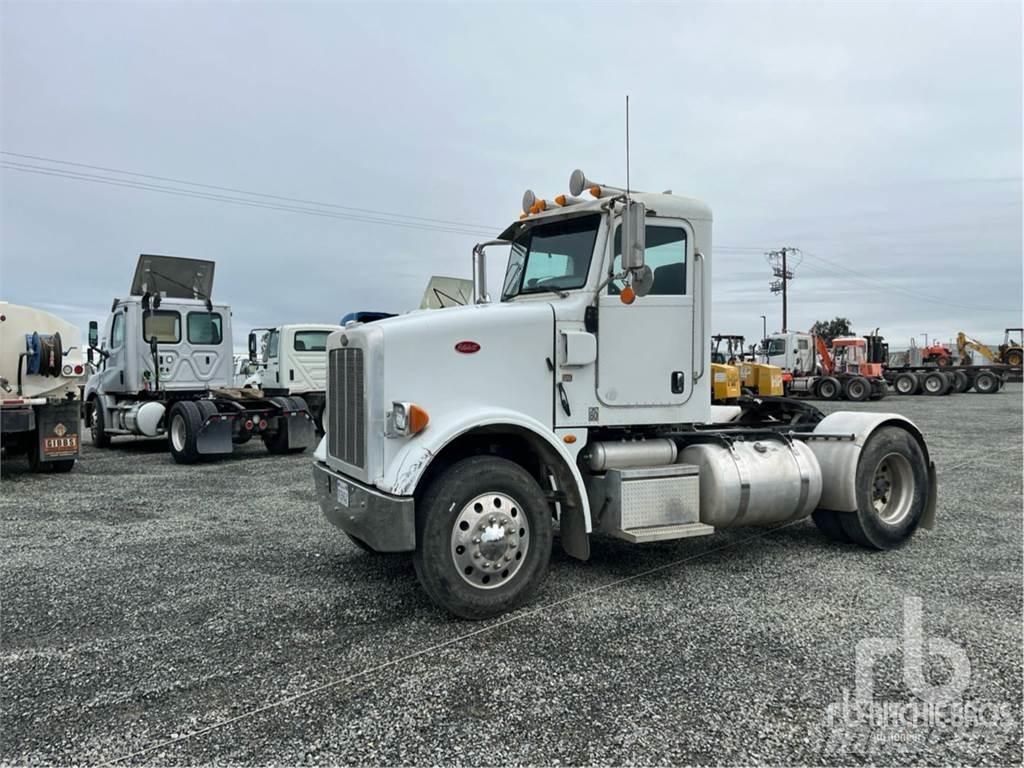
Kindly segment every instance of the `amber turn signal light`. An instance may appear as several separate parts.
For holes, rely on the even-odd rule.
[[[636,300],[636,295],[632,287],[627,285],[620,293],[620,300],[623,304],[630,305]]]

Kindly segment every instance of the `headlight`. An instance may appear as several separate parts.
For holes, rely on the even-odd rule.
[[[388,434],[393,437],[414,435],[424,430],[429,422],[429,416],[423,408],[413,402],[392,402],[392,408],[390,416]]]

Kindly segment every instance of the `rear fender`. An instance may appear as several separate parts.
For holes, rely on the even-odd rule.
[[[930,529],[934,526],[937,491],[936,473],[922,434],[915,424],[898,413],[836,412],[825,417],[814,429],[815,435],[852,436],[852,440],[837,439],[833,440],[813,439],[806,441],[821,466],[823,488],[819,508],[841,512],[853,512],[857,510],[856,491],[856,473],[861,453],[866,442],[875,431],[884,426],[894,426],[904,429],[912,435],[921,447],[926,461],[929,481],[928,501],[921,523],[922,527]]]

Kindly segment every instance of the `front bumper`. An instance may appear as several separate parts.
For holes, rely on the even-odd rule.
[[[414,550],[416,543],[414,498],[386,494],[335,471],[316,461],[313,465],[313,474],[317,497],[322,511],[330,523],[363,542],[372,549],[381,552],[404,552]],[[343,487],[339,496],[339,483]]]

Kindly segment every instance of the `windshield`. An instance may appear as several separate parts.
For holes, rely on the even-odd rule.
[[[581,288],[586,282],[600,220],[600,213],[535,226],[526,230],[513,242],[502,293],[502,300],[525,294]]]
[[[770,356],[783,355],[786,351],[786,343],[784,339],[772,338],[767,341],[766,354]]]

